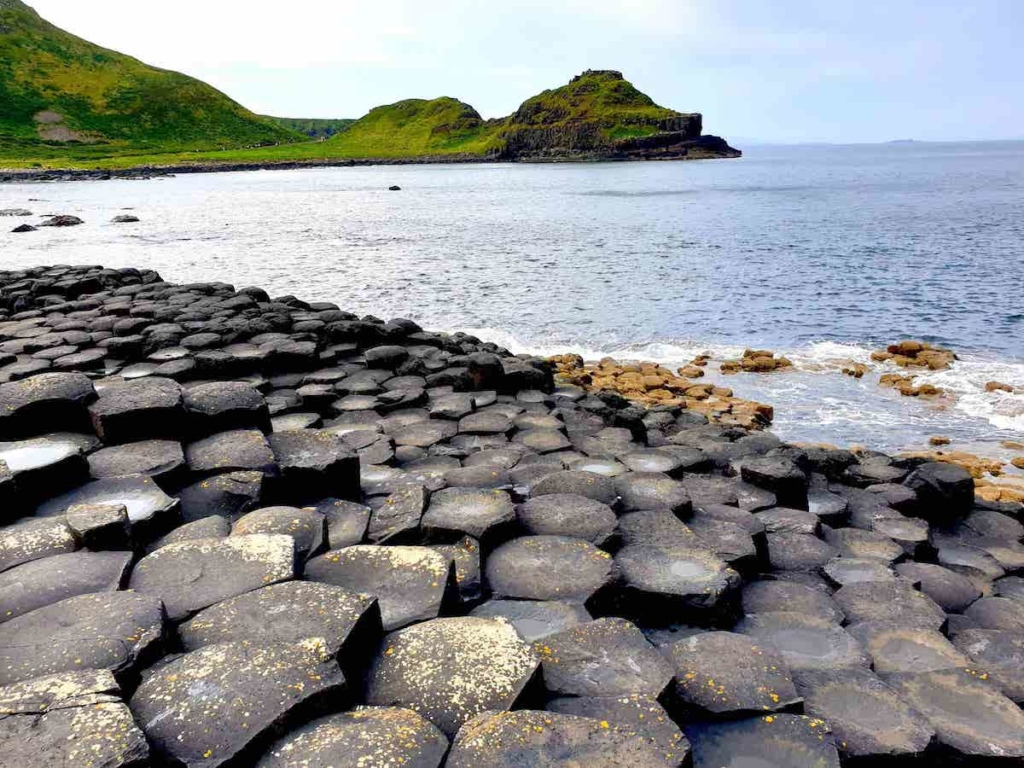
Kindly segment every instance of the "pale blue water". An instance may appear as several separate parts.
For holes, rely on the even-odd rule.
[[[746,346],[766,346],[789,353],[806,369],[796,375],[731,377],[729,386],[777,405],[777,430],[788,438],[894,447],[919,446],[929,434],[947,433],[969,446],[1024,432],[1024,395],[986,395],[983,382],[996,378],[1024,388],[1024,142],[830,147],[750,147],[741,161],[570,165],[416,166],[196,175],[146,182],[122,181],[0,186],[0,207],[26,207],[37,213],[76,213],[88,222],[80,228],[0,235],[0,265],[83,262],[154,267],[171,281],[222,280],[337,302],[346,309],[384,316],[409,316],[432,328],[473,329],[517,349],[540,351],[573,349],[681,363],[704,348],[723,355]],[[949,345],[965,358],[951,373],[932,376],[958,396],[945,410],[900,399],[877,387],[877,371],[860,382],[806,368],[840,357],[866,359],[869,350],[907,336]],[[123,207],[133,207],[144,222],[130,227],[105,224]]]

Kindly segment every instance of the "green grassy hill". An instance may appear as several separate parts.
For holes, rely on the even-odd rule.
[[[316,119],[267,117],[271,120],[290,130],[298,132],[309,138],[320,139],[327,139],[348,129],[357,120],[353,119]]]
[[[0,0],[0,143],[11,152],[36,152],[44,156],[58,156],[75,144],[72,154],[101,155],[112,150],[211,149],[293,141],[303,137],[281,125],[251,112],[213,88],[185,75],[150,67],[130,57],[94,45],[48,23],[20,0]]]

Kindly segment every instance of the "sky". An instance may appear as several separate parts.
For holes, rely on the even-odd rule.
[[[408,98],[456,97],[473,105],[485,117],[507,116],[527,97],[559,85],[586,69],[615,69],[665,107],[704,113],[705,131],[736,141],[861,143],[911,138],[921,140],[1024,139],[1024,0],[555,0],[328,0],[287,3],[280,0],[142,0],[26,0],[49,21],[92,42],[207,81],[256,112],[289,117],[359,117],[374,106]]]

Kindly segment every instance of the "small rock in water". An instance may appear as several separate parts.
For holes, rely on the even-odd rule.
[[[111,221],[111,223],[119,224],[128,223],[136,223],[140,221],[140,219],[133,215],[126,214],[122,214],[114,217]]]
[[[397,185],[393,185],[389,187],[389,191],[401,191],[401,187]]]
[[[38,226],[45,227],[68,227],[80,225],[85,222],[78,217],[71,215],[57,215],[50,217]]]
[[[30,216],[32,215],[31,211],[20,208],[13,208],[9,209],[0,209],[0,217],[19,217]]]
[[[36,227],[26,224],[22,224],[12,230],[12,233],[25,233],[30,232],[37,231]]]

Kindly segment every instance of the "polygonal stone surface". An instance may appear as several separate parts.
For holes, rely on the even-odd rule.
[[[848,557],[835,557],[823,566],[822,571],[827,577],[830,582],[838,587],[854,584],[879,581],[890,582],[896,580],[896,574],[883,560]]]
[[[981,590],[967,577],[939,565],[907,561],[896,565],[896,571],[904,578],[920,584],[920,590],[931,598],[947,612],[959,614],[982,595]]]
[[[584,603],[611,580],[613,575],[613,562],[611,556],[584,540],[560,536],[527,536],[515,539],[500,546],[487,559],[485,569],[487,582],[496,597],[518,598],[538,600],[560,600],[573,603]]]
[[[219,516],[212,516],[181,525],[148,546],[147,553],[171,544],[202,539],[218,539],[227,537],[231,531],[231,525],[227,518]]]
[[[690,514],[692,507],[689,495],[681,483],[664,474],[645,472],[630,472],[615,479],[615,486],[623,511],[648,510],[667,510],[684,517]]]
[[[614,560],[620,573],[616,591],[616,608],[647,623],[661,624],[669,615],[674,620],[679,620],[688,613],[707,613],[715,610],[735,597],[741,582],[739,574],[728,566],[711,551],[695,547],[661,547],[642,544],[630,544],[618,552]]]
[[[98,479],[131,475],[145,475],[159,479],[171,476],[183,469],[185,460],[180,443],[173,441],[149,440],[101,449],[88,457],[89,470],[92,477]]]
[[[260,645],[275,642],[298,642],[304,638],[315,637],[324,641],[328,654],[339,657],[346,670],[367,662],[382,634],[380,611],[375,598],[328,584],[292,581],[268,586],[224,601],[205,609],[178,628],[182,646],[188,651],[217,643],[247,640]]]
[[[63,495],[50,499],[38,508],[36,514],[41,517],[65,516],[71,508],[81,505],[124,506],[133,529],[158,528],[173,518],[178,505],[178,501],[164,493],[152,478],[141,475],[131,475],[123,477],[107,478],[88,483]]]
[[[914,513],[932,522],[948,522],[968,514],[974,503],[974,486],[973,479],[967,470],[957,465],[947,463],[931,462],[922,465],[907,477],[903,483],[917,494],[918,502],[915,506]]]
[[[183,402],[190,421],[193,434],[201,435],[237,429],[254,428],[264,431],[270,431],[270,417],[266,401],[257,389],[246,382],[212,382],[189,387],[183,391]]]
[[[449,746],[448,740],[440,730],[411,710],[391,707],[359,707],[352,711],[334,714],[305,724],[277,741],[257,764],[257,768],[327,768],[346,765],[365,767],[399,765],[405,768],[439,768]]]
[[[485,602],[473,609],[470,615],[485,618],[504,618],[509,620],[523,639],[531,643],[591,621],[592,617],[583,606],[559,601],[507,600],[498,599]]]
[[[485,713],[466,723],[458,733],[446,764],[446,768],[517,768],[521,766],[552,768],[563,766],[587,766],[591,768],[615,768],[626,765],[647,768],[677,768],[683,764],[687,755],[685,750],[664,753],[652,738],[625,727],[594,719],[539,711],[522,710],[513,712]]]
[[[567,470],[555,472],[543,478],[532,486],[531,495],[535,497],[553,494],[570,494],[581,495],[608,505],[614,504],[617,499],[617,492],[612,481],[605,477],[587,471]]]
[[[30,519],[0,528],[0,572],[24,563],[55,555],[73,552],[79,547],[71,529],[63,520]]]
[[[0,685],[61,672],[85,669],[108,669],[116,676],[131,676],[138,667],[147,664],[163,637],[164,616],[160,600],[152,596],[128,592],[106,592],[75,596],[22,615],[0,625]]]
[[[817,535],[820,529],[820,519],[811,512],[783,507],[774,507],[757,513],[756,517],[763,525],[766,532],[772,534],[804,534]]]
[[[815,536],[806,534],[775,533],[767,535],[767,542],[769,561],[772,569],[782,571],[811,571],[819,569],[839,553],[836,549]]]
[[[865,669],[844,669],[801,673],[798,686],[804,700],[804,713],[828,722],[842,756],[869,760],[919,757],[930,744],[935,732],[925,719],[874,674]]]
[[[131,552],[79,552],[56,555],[24,564],[0,574],[0,623],[28,612],[76,595],[118,590],[126,577],[132,558]]]
[[[371,705],[407,707],[417,712],[450,736],[455,734],[467,720],[487,710],[505,710],[513,707],[532,681],[539,668],[539,661],[532,649],[519,636],[511,624],[502,619],[459,617],[432,620],[397,631],[386,637],[380,653],[368,672],[366,700]]]
[[[278,471],[274,455],[262,432],[255,430],[234,430],[216,434],[199,440],[188,445],[185,452],[189,468],[194,473],[205,475],[239,471],[254,471],[272,475]]]
[[[989,683],[979,680],[976,672],[950,670],[916,674],[894,675],[886,678],[886,682],[912,707],[925,717],[937,734],[939,743],[966,757],[996,757],[1006,760],[1024,757],[1024,712]]]
[[[421,527],[427,535],[444,538],[466,534],[479,540],[489,541],[512,523],[516,516],[508,494],[503,491],[487,491],[468,488],[448,488],[433,494],[428,507],[421,520]]]
[[[888,537],[873,531],[865,531],[854,528],[844,529],[826,529],[825,538],[839,553],[841,557],[865,559],[875,559],[887,564],[892,562],[904,556],[905,552],[901,546]]]
[[[257,506],[262,495],[263,476],[262,472],[233,472],[216,476],[200,481],[181,490],[178,494],[180,500],[182,519],[188,523],[212,516],[219,516],[233,520]]]
[[[99,398],[88,408],[96,432],[106,444],[111,444],[143,439],[177,437],[183,433],[181,385],[169,379],[154,376],[128,381],[110,383],[101,391]]]
[[[832,737],[825,722],[819,719],[787,714],[772,714],[732,722],[685,725],[684,731],[691,744],[695,768],[719,768],[723,766],[738,768],[840,768],[840,760]]]
[[[529,429],[515,434],[514,441],[539,454],[545,454],[565,450],[572,447],[571,443],[562,432],[554,429]]]
[[[966,629],[957,634],[953,642],[958,650],[970,657],[973,663],[984,670],[991,682],[998,686],[1007,697],[1018,703],[1024,702],[1024,637],[1020,633],[998,630],[976,629]]]
[[[891,622],[868,622],[850,626],[847,631],[855,637],[872,657],[874,670],[881,675],[900,673],[924,672],[969,667],[971,662],[952,645],[946,637],[936,630],[907,627]]]
[[[139,768],[148,763],[149,749],[146,739],[133,720],[131,712],[120,698],[118,684],[108,670],[86,670],[69,672],[30,680],[0,688],[0,739],[4,764],[12,766],[102,766],[106,768]]]
[[[42,373],[26,380],[0,384],[0,435],[6,439],[36,435],[56,429],[85,431],[89,424],[87,406],[96,396],[92,381],[82,373]]]
[[[963,614],[970,619],[980,628],[985,629],[1008,631],[1024,635],[1024,603],[1004,597],[983,597],[971,605]]]
[[[246,514],[233,523],[231,533],[232,537],[254,534],[280,534],[290,536],[294,541],[296,555],[303,560],[323,549],[326,532],[326,521],[322,514],[313,510],[279,506],[262,508]]]
[[[925,594],[914,589],[910,584],[900,581],[873,581],[851,584],[836,591],[835,600],[845,614],[849,624],[870,621],[891,621],[903,626],[938,629],[945,623],[946,615],[939,606]]]
[[[121,549],[129,549],[131,539],[130,524],[126,506],[119,505],[79,505],[70,507],[65,518],[66,523],[85,548],[94,550]]]
[[[534,498],[519,506],[516,515],[520,525],[528,534],[572,536],[584,539],[599,546],[605,543],[611,536],[615,528],[617,517],[609,506],[583,496],[571,494],[551,494]]]
[[[368,507],[349,501],[329,498],[321,500],[314,505],[317,511],[324,515],[326,519],[328,544],[330,549],[339,549],[360,543],[365,539],[366,533],[372,511]]]
[[[353,499],[359,496],[359,457],[340,437],[326,430],[310,430],[306,429],[270,434],[268,440],[275,460],[280,470],[280,477],[274,481],[278,496],[284,496],[290,500],[322,498],[328,496]]]
[[[626,620],[617,618],[603,618],[573,627],[535,642],[533,647],[541,660],[545,687],[554,695],[585,696],[598,697],[637,694],[658,698],[672,681],[672,667],[636,626]]]
[[[369,539],[375,542],[382,543],[414,538],[418,535],[421,520],[430,494],[422,484],[409,484],[393,492],[380,504],[373,509],[366,532]]]
[[[774,711],[792,706],[799,701],[788,669],[781,655],[770,644],[753,642],[749,636],[727,632],[706,632],[675,642],[663,649],[674,665],[676,697],[688,708],[713,714]]]
[[[357,545],[340,550],[333,550],[311,560],[306,566],[304,579],[343,587],[353,592],[375,596],[379,602],[383,626],[387,632],[413,623],[437,617],[444,608],[457,598],[457,588],[453,561],[428,547]]]
[[[737,626],[736,630],[776,648],[794,674],[808,670],[836,669],[854,667],[869,668],[871,660],[857,640],[833,622],[797,613],[779,611],[747,615]]]
[[[438,420],[431,420],[424,422],[415,423],[399,428],[391,434],[397,446],[411,446],[427,448],[435,444],[449,439],[455,436],[459,428],[451,422]]]
[[[216,766],[228,764],[250,764],[263,750],[267,741],[280,733],[293,711],[305,704],[341,694],[345,686],[344,675],[320,638],[308,638],[292,643],[257,644],[244,641],[208,646],[174,659],[152,670],[135,693],[129,704],[154,750],[166,761],[189,765]]]
[[[88,477],[88,468],[82,453],[87,441],[76,435],[58,433],[9,443],[0,443],[0,465],[5,465],[13,476],[20,496],[31,502],[84,482]]]
[[[689,744],[682,732],[659,703],[652,698],[638,695],[630,695],[618,697],[562,697],[548,701],[546,711],[588,718],[633,731],[643,736],[664,755],[668,763],[681,758],[684,762],[689,752]]]
[[[783,581],[758,580],[746,584],[742,591],[742,606],[745,614],[785,611],[798,613],[831,622],[840,623],[844,620],[844,615],[833,599],[824,591],[798,583]]]
[[[478,600],[482,594],[481,549],[479,541],[469,536],[465,536],[451,544],[443,544],[431,545],[433,549],[454,562],[456,581],[460,597],[464,603],[472,603]]]
[[[765,456],[742,460],[741,477],[745,482],[775,494],[778,505],[800,509],[806,509],[808,505],[807,500],[808,478],[793,462],[786,458]]]
[[[134,568],[128,587],[140,593],[155,595],[163,600],[168,615],[172,620],[180,619],[220,601],[294,576],[294,544],[291,536],[256,534],[245,536],[231,536],[221,539],[199,539],[166,545],[142,558]]]

